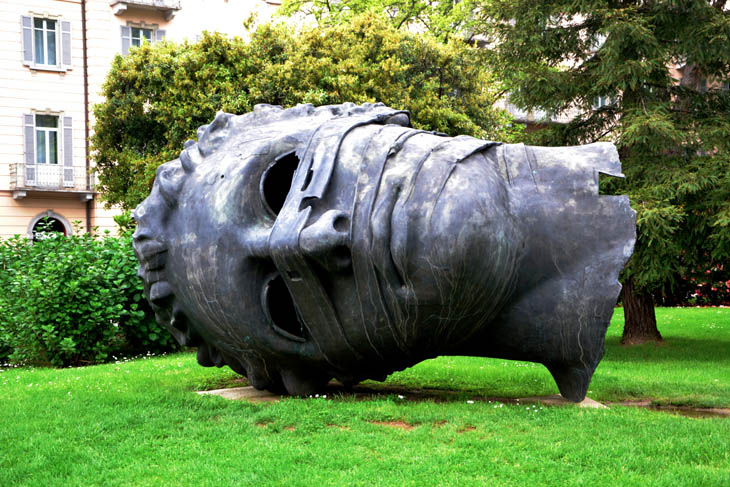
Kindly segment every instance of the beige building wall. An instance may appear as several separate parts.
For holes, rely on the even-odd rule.
[[[24,161],[24,114],[50,114],[62,117],[70,117],[72,123],[71,140],[74,177],[83,181],[85,176],[84,108],[80,1],[59,1],[30,0],[21,2],[5,1],[0,2],[0,124],[0,237],[7,237],[16,234],[26,235],[30,224],[35,217],[52,209],[69,226],[74,219],[86,224],[85,205],[81,200],[83,193],[68,191],[28,191],[21,197],[21,193],[15,193],[11,190],[18,182],[22,185],[22,165]],[[62,70],[37,69],[23,64],[23,50],[21,16],[34,16],[54,19],[60,24],[62,20],[71,23],[71,64],[63,66]],[[61,169],[56,166],[53,170],[54,176]],[[14,176],[20,170],[20,181]]]
[[[269,20],[281,2],[277,0],[186,0],[157,2],[175,7],[168,10],[147,8],[143,6],[145,0],[133,2],[116,2],[108,0],[88,0],[87,5],[90,99],[91,105],[102,101],[100,90],[114,56],[122,53],[121,26],[149,28],[155,31],[164,31],[164,39],[177,42],[188,41],[194,42],[202,35],[203,31],[218,32],[231,36],[246,37],[243,21],[254,12],[259,21]]]
[[[69,232],[85,231],[90,227],[98,228],[99,232],[116,229],[112,218],[118,211],[105,209],[99,197],[87,183],[83,53],[81,0],[0,0],[0,239],[16,234],[29,235],[34,223],[43,216],[48,215],[61,221]],[[196,41],[203,31],[217,31],[230,36],[246,36],[243,23],[253,12],[260,21],[268,20],[279,5],[279,0],[136,0],[132,1],[86,0],[86,17],[89,114],[90,130],[93,131],[92,105],[103,101],[100,91],[112,60],[123,51],[123,28],[139,27],[153,31],[153,41],[163,38],[175,41]],[[70,143],[74,183],[40,184],[42,173],[50,173],[51,178],[61,177],[63,165],[35,164],[37,182],[25,179],[25,115],[57,115],[61,124],[58,132],[63,135],[63,120],[71,120]],[[24,49],[22,17],[53,19],[70,24],[70,64],[53,67],[24,62]],[[59,58],[62,57],[61,32],[59,27]],[[67,147],[61,140],[59,150]]]

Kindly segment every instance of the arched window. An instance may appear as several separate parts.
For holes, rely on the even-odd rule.
[[[72,234],[72,228],[65,218],[51,210],[49,210],[34,217],[29,223],[27,237],[37,242],[40,234],[44,232],[57,232],[67,236]]]

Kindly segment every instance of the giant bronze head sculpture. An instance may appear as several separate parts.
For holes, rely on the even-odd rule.
[[[616,277],[631,254],[635,238],[634,215],[626,197],[598,195],[598,173],[621,176],[616,150],[609,142],[561,149],[499,144],[463,136],[454,138],[410,128],[408,114],[378,104],[321,106],[302,105],[288,109],[263,105],[242,116],[219,113],[211,124],[200,128],[197,143],[189,141],[178,159],[161,165],[151,194],[134,212],[139,225],[133,241],[147,295],[159,319],[183,345],[197,346],[201,365],[226,365],[249,378],[255,388],[300,395],[312,393],[334,377],[346,385],[378,378],[439,355],[470,355],[540,362],[550,370],[565,398],[581,401],[603,352],[604,337],[620,288]]]

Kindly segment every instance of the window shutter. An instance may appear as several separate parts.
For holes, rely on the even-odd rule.
[[[71,23],[67,21],[61,21],[61,36],[62,58],[62,63],[65,68],[70,69],[72,64],[71,45]]]
[[[62,125],[63,137],[63,183],[64,187],[74,187],[73,149],[72,128],[72,117],[68,117],[64,116]]]
[[[29,66],[33,64],[33,43],[32,20],[31,16],[21,16],[22,34],[23,62],[23,64]]]
[[[36,182],[35,148],[35,118],[33,114],[23,114],[24,123],[25,147],[25,168],[24,172],[25,178],[25,186],[35,186]]]
[[[158,29],[157,31],[156,29],[156,41],[159,42],[165,39],[166,32],[167,31]]]
[[[128,54],[131,44],[131,28],[127,26],[121,26],[122,53],[123,56],[126,56]]]

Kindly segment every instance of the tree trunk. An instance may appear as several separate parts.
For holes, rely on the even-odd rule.
[[[628,278],[624,284],[622,290],[622,298],[625,317],[625,321],[621,343],[624,345],[633,345],[651,341],[661,342],[663,339],[657,327],[653,296],[651,294],[639,291],[634,285],[632,278]]]

